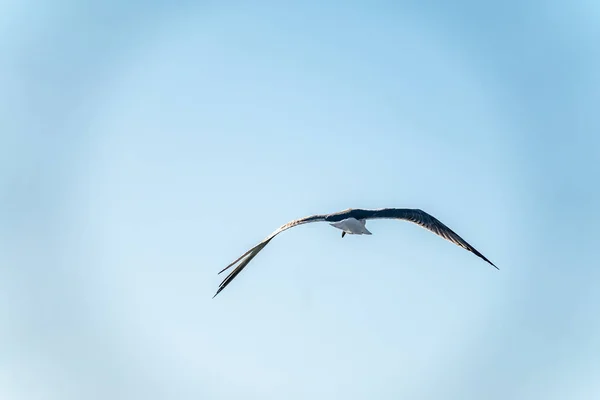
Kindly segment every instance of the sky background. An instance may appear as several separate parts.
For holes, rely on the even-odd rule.
[[[266,2],[68,1],[0,1],[0,399],[310,399],[600,399],[600,264],[597,257],[600,192],[600,6],[595,1],[413,2]],[[217,272],[285,222],[314,213],[335,212],[346,208],[419,207],[447,224],[498,266],[500,272],[466,251],[406,221],[369,221],[370,236],[346,236],[325,224],[304,225],[277,236],[217,298],[211,299],[222,278]]]

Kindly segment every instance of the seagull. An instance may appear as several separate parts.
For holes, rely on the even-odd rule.
[[[500,269],[457,234],[433,216],[420,209],[396,208],[364,209],[355,209],[349,208],[339,212],[328,214],[318,214],[294,220],[283,225],[276,230],[259,243],[219,272],[218,275],[240,262],[234,270],[223,280],[213,298],[217,296],[248,264],[274,237],[286,230],[299,225],[316,222],[328,222],[332,226],[342,231],[342,239],[346,234],[353,235],[369,235],[373,234],[366,228],[366,221],[376,219],[392,219],[409,221],[418,225],[467,250],[473,253],[499,270]]]

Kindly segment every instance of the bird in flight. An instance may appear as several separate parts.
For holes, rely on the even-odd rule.
[[[457,234],[433,216],[419,209],[396,208],[366,209],[349,209],[334,213],[314,215],[294,220],[280,227],[259,243],[219,272],[219,274],[239,263],[221,283],[213,298],[217,296],[248,264],[273,238],[282,232],[298,225],[315,222],[328,222],[335,228],[342,230],[342,239],[346,234],[359,235],[369,235],[373,234],[366,228],[366,221],[374,219],[393,219],[409,221],[416,224],[473,253],[499,270],[494,264]]]

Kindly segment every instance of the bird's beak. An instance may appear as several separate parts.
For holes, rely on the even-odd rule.
[[[342,233],[342,239],[346,234],[346,233],[344,230]]]

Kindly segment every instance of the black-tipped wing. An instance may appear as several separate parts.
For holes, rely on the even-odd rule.
[[[315,215],[295,220],[283,225],[262,241],[241,256],[219,272],[219,274],[233,266],[237,263],[240,262],[228,276],[223,280],[213,298],[217,296],[248,264],[272,239],[282,232],[293,227],[312,222],[324,221],[327,216],[321,215]]]
[[[391,208],[385,208],[376,210],[354,209],[349,209],[335,213],[326,215],[316,215],[307,217],[292,221],[284,225],[279,228],[266,238],[219,272],[219,274],[240,262],[222,282],[213,298],[221,292],[248,264],[272,239],[280,233],[295,226],[312,222],[324,221],[331,222],[338,222],[348,218],[354,218],[358,220],[369,219],[399,219],[412,222],[473,253],[493,266],[498,269],[494,264],[452,230],[440,221],[431,215],[419,209]]]
[[[493,266],[497,269],[500,269],[456,233],[440,221],[431,215],[419,209],[391,208],[383,208],[385,209],[370,210],[355,209],[329,215],[327,220],[339,219],[343,219],[351,217],[358,219],[400,219],[412,222],[473,253]]]

